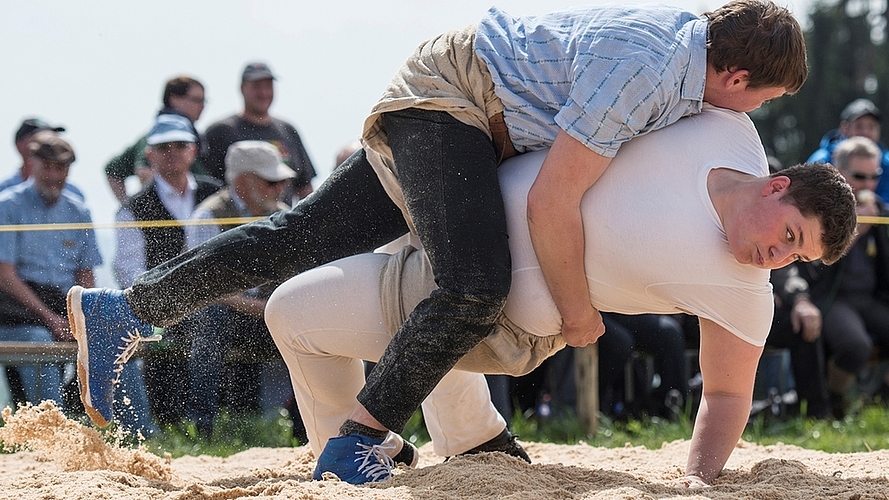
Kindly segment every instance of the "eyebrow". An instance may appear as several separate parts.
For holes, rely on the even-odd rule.
[[[801,250],[803,246],[805,238],[804,237],[802,226],[798,224],[797,229],[798,239],[797,237],[798,245],[797,245]],[[800,259],[804,262],[811,262],[812,259],[805,257],[800,253]]]

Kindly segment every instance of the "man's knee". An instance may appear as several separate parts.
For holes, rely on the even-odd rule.
[[[864,338],[850,339],[845,343],[834,350],[834,363],[843,370],[851,373],[855,373],[864,368],[870,356],[873,346],[873,341],[865,336]]]

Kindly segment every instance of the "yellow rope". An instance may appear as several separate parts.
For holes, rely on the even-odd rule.
[[[137,221],[102,223],[64,223],[40,224],[0,225],[0,232],[70,230],[133,228],[148,228],[209,225],[239,225],[263,219],[267,217],[235,217],[233,218],[202,219]],[[889,217],[879,216],[858,216],[858,222],[864,224],[889,225]]]
[[[128,228],[148,228],[211,225],[238,225],[264,219],[266,217],[236,217],[234,218],[202,219],[137,221],[102,223],[63,223],[39,224],[0,225],[0,232],[29,231],[78,230],[91,229]]]

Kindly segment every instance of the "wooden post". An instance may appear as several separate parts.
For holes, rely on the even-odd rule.
[[[593,435],[597,432],[599,404],[598,391],[598,356],[597,344],[591,344],[582,348],[575,348],[575,372],[577,391],[577,411],[581,424],[585,426],[589,434]]]

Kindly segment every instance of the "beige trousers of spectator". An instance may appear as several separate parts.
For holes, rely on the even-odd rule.
[[[364,385],[364,369],[362,360],[375,361],[379,359],[404,316],[435,287],[428,264],[422,254],[409,247],[394,255],[364,254],[342,259],[301,274],[282,284],[270,297],[266,310],[266,323],[288,367],[299,408],[313,452],[318,456],[329,438],[337,436],[339,428],[353,410],[358,393]],[[497,436],[507,425],[491,402],[487,384],[482,373],[505,373],[515,375],[527,373],[565,345],[561,337],[537,337],[519,330],[504,317],[494,332],[447,374],[422,404],[422,412],[437,455],[450,456],[464,452]]]

